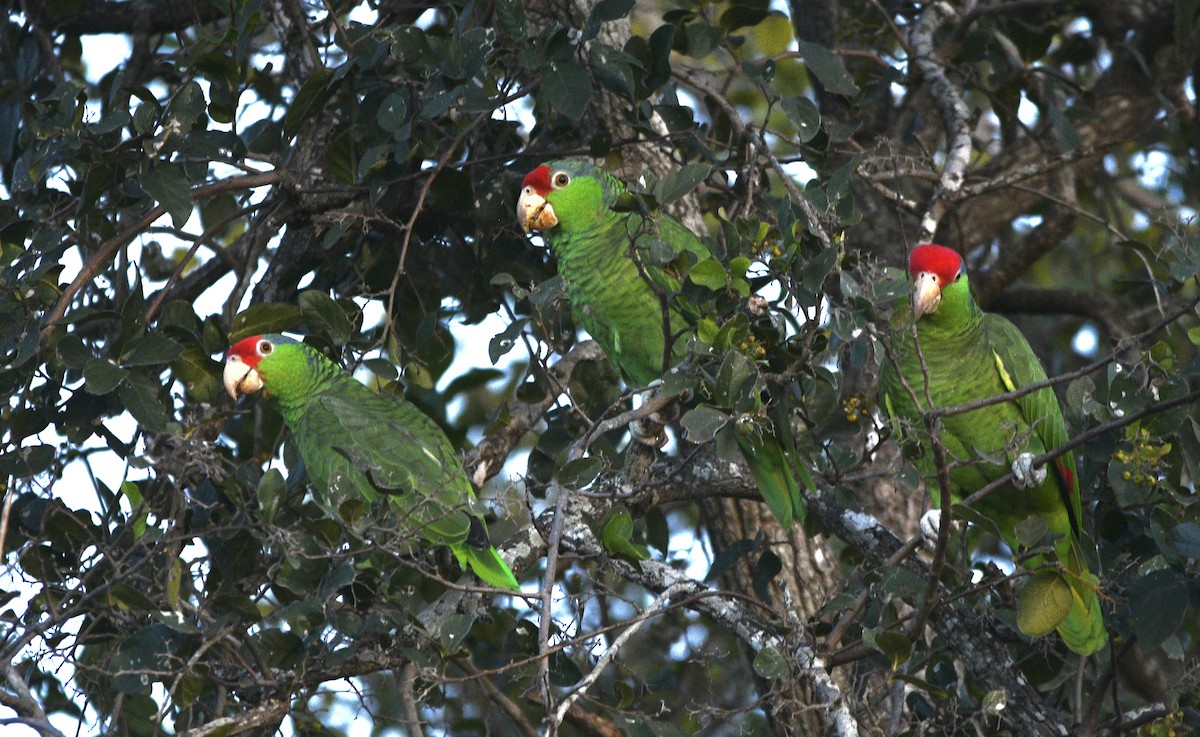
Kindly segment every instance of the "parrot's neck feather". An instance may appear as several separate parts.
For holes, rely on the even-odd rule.
[[[967,278],[963,276],[943,289],[940,305],[935,312],[924,315],[918,322],[918,336],[936,335],[939,342],[944,341],[953,348],[981,339],[983,335],[983,313],[972,298]]]
[[[273,354],[260,362],[259,370],[263,375],[267,396],[289,426],[301,416],[314,398],[342,384],[357,382],[328,359],[309,346],[302,343],[278,347]]]

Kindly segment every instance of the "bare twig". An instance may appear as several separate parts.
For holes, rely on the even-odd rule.
[[[277,726],[290,710],[290,703],[284,699],[269,700],[257,707],[231,716],[219,718],[193,729],[180,733],[178,737],[210,737],[217,734],[224,736],[241,734],[262,727]]]
[[[416,666],[411,661],[405,663],[400,670],[400,698],[402,706],[406,734],[410,737],[423,737],[425,733],[416,700],[415,691],[417,672]]]
[[[625,630],[610,644],[593,668],[576,686],[574,690],[563,699],[554,715],[556,725],[562,723],[573,704],[595,683],[609,663],[611,663],[628,642],[650,618],[660,613],[667,606],[679,587],[674,583],[658,595],[650,605],[639,616],[629,623]]]
[[[0,558],[4,554],[7,532],[9,525],[11,510],[15,496],[15,490],[14,486],[10,484],[5,493],[2,512],[0,512]]]
[[[547,410],[557,402],[575,367],[582,362],[603,360],[604,355],[598,344],[593,341],[585,341],[574,346],[549,371],[547,377],[550,384],[541,400],[533,403],[516,402],[508,409],[509,421],[504,427],[491,433],[468,454],[464,464],[473,482],[479,486],[499,472],[512,449],[516,447],[527,432],[541,420]]]
[[[941,63],[935,59],[933,36],[943,21],[957,16],[955,9],[946,2],[937,2],[927,7],[913,27],[910,36],[910,44],[913,54],[911,61],[920,71],[929,87],[931,96],[942,118],[949,140],[946,160],[935,193],[921,221],[917,242],[927,242],[933,239],[939,223],[962,187],[971,151],[971,139],[969,127],[970,114],[959,92],[946,75]]]
[[[524,737],[538,737],[536,729],[518,705],[504,693],[468,658],[455,661],[457,665],[463,669],[483,691],[489,700],[500,708]]]
[[[97,276],[105,264],[153,223],[167,212],[165,206],[159,205],[150,210],[134,224],[101,244],[93,255],[82,266],[78,275],[63,291],[55,306],[45,314],[40,341],[45,342],[55,326],[64,316],[72,300],[85,285]],[[199,200],[211,195],[233,190],[254,188],[279,182],[283,176],[278,170],[257,174],[235,177],[200,186],[192,190],[192,200]]]
[[[11,662],[6,662],[1,666],[8,689],[0,689],[0,703],[11,709],[19,716],[21,723],[34,729],[44,737],[66,737],[51,724],[44,710],[32,694],[28,686]]]
[[[554,695],[551,685],[549,649],[553,618],[553,594],[558,571],[558,563],[564,525],[572,491],[555,483],[559,495],[554,508],[555,512],[547,547],[546,565],[540,592],[539,653],[542,657],[539,661],[538,684],[544,708],[548,714],[555,712]],[[546,737],[555,737],[558,732],[558,724],[550,721]]]

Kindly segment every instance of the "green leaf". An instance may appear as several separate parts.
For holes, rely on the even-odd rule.
[[[874,638],[874,646],[889,659],[893,670],[895,670],[910,658],[912,651],[912,643],[908,638],[898,632],[888,631],[877,632]]]
[[[752,666],[756,674],[761,678],[768,680],[773,680],[787,677],[791,673],[787,657],[776,648],[768,647],[759,651],[755,656]]]
[[[286,632],[274,627],[268,627],[260,630],[252,636],[252,641],[256,647],[256,654],[261,655],[274,668],[287,669],[292,667],[302,659],[306,648],[305,641],[293,632]]]
[[[718,431],[730,421],[729,415],[710,406],[700,405],[688,411],[679,422],[686,429],[688,442],[699,444],[707,442],[713,439]]]
[[[573,460],[564,465],[557,475],[559,483],[568,488],[575,489],[580,489],[592,483],[604,468],[604,462],[599,458],[593,456]]]
[[[648,47],[649,54],[646,60],[646,72],[643,82],[650,92],[656,90],[668,82],[671,75],[670,55],[675,41],[676,27],[674,23],[663,23],[650,36]]]
[[[180,381],[191,395],[200,402],[210,404],[216,401],[225,392],[222,380],[222,365],[214,360],[199,345],[188,345],[171,365],[172,374],[176,380]]]
[[[154,623],[143,628],[121,641],[116,653],[108,664],[115,676],[112,682],[117,691],[129,694],[148,693],[152,684],[170,672],[171,663],[176,661],[176,652],[186,642],[186,637],[159,623]],[[164,674],[157,679],[147,673]],[[147,599],[145,605],[152,607],[152,603]]]
[[[567,652],[559,650],[552,653],[550,659],[550,677],[552,685],[564,688],[576,685],[584,677],[579,667],[571,658]]]
[[[171,418],[171,412],[165,405],[161,395],[161,387],[150,378],[141,374],[132,373],[118,387],[118,395],[126,408],[142,427],[153,433],[163,432]]]
[[[953,518],[963,520],[975,526],[980,527],[983,531],[988,532],[997,537],[1003,539],[998,527],[993,519],[981,513],[972,507],[956,504],[952,506],[952,514]]]
[[[127,370],[119,367],[108,359],[98,358],[91,358],[85,365],[83,371],[85,382],[85,389],[89,394],[102,395],[112,392],[129,374]]]
[[[923,679],[913,676],[901,673],[892,674],[895,679],[911,685],[915,688],[929,693],[939,698],[947,698],[946,693],[944,690]]]
[[[660,507],[653,507],[647,510],[641,521],[645,528],[645,537],[648,544],[665,554],[669,551],[670,543],[670,527],[666,515]]]
[[[129,501],[131,509],[136,511],[141,507],[143,500],[143,496],[140,488],[137,483],[130,481],[124,481],[120,487],[120,491]],[[142,512],[132,523],[132,528],[135,539],[141,539],[145,532],[147,527],[147,512]]]
[[[1160,569],[1151,572],[1132,584],[1128,590],[1130,613],[1133,619],[1133,629],[1144,651],[1148,652],[1156,648],[1177,630],[1188,610],[1189,599],[1187,578],[1173,569]]]
[[[66,335],[57,343],[56,350],[60,359],[67,367],[75,369],[82,369],[93,356],[90,350],[79,337],[72,335]]]
[[[490,362],[494,365],[515,346],[522,332],[529,321],[529,318],[520,318],[511,323],[506,329],[491,338],[488,350]]]
[[[124,481],[120,487],[120,492],[128,499],[132,509],[136,509],[141,505],[143,498],[140,487],[135,482],[129,481]]]
[[[395,365],[388,359],[380,357],[364,360],[362,365],[378,378],[388,382],[396,381],[399,377],[399,373]]]
[[[624,510],[619,510],[611,515],[604,524],[601,537],[603,546],[612,555],[634,561],[640,561],[649,558],[649,551],[645,546],[636,544],[632,542],[634,527],[630,514]]]
[[[453,653],[459,650],[464,645],[467,636],[475,621],[473,616],[465,614],[454,614],[443,618],[438,633],[438,638],[447,653]]]
[[[526,35],[526,23],[524,9],[524,3],[520,0],[496,0],[493,4],[501,28],[504,32],[518,40],[524,39]]]
[[[921,596],[926,588],[926,581],[909,569],[899,566],[883,566],[876,569],[876,572],[879,576],[878,588],[882,591],[903,598],[913,598]]]
[[[1040,637],[1050,633],[1065,619],[1072,606],[1073,595],[1069,585],[1060,572],[1053,570],[1043,570],[1032,576],[1020,591],[1017,610],[1017,626],[1021,632],[1032,637]]]
[[[543,91],[550,106],[572,121],[577,122],[581,119],[591,96],[591,78],[586,69],[574,63],[555,61],[546,66],[543,78]]]
[[[634,68],[638,61],[632,56],[597,41],[589,45],[589,67],[597,82],[628,100],[634,100],[636,89],[636,80]]]
[[[120,361],[123,366],[145,366],[170,363],[180,356],[183,350],[181,345],[170,339],[151,334],[147,334],[136,341],[126,350]]]
[[[172,97],[167,108],[167,116],[175,123],[175,127],[185,132],[193,126],[205,114],[207,106],[206,98],[202,88],[197,81],[193,80],[183,85]]]
[[[590,14],[589,23],[593,22],[597,23],[614,21],[625,17],[634,6],[635,0],[600,0],[593,7]]]
[[[190,217],[193,210],[193,202],[189,183],[182,167],[172,164],[158,164],[141,175],[140,182],[144,190],[164,207],[170,215],[175,228],[182,228]]]
[[[1048,531],[1049,527],[1049,523],[1045,518],[1035,515],[1027,517],[1015,525],[1014,530],[1018,541],[1029,548],[1037,545]]]
[[[781,102],[781,106],[785,114],[796,128],[798,137],[801,143],[809,143],[820,131],[821,116],[818,109],[812,101],[805,97],[786,97]]]
[[[265,333],[275,333],[294,328],[301,320],[301,310],[293,305],[281,303],[261,303],[251,306],[234,317],[229,333],[229,343],[235,343],[244,338]]]
[[[735,31],[741,28],[758,25],[771,14],[766,3],[760,5],[743,3],[741,4],[733,4],[721,14],[719,21],[722,28],[729,32]]]
[[[752,572],[752,586],[756,594],[765,602],[771,602],[769,583],[782,571],[782,564],[778,556],[770,550],[765,550]]]
[[[722,264],[714,258],[708,258],[692,267],[688,274],[688,279],[698,285],[715,291],[724,289],[728,280],[727,272]]]
[[[654,194],[660,205],[665,206],[677,201],[691,193],[708,175],[711,171],[711,166],[704,163],[691,163],[669,174],[661,179],[654,188]]]
[[[354,326],[342,307],[326,293],[318,290],[309,290],[299,294],[298,301],[301,313],[310,333],[328,338],[334,345],[343,346],[353,337]]]
[[[755,366],[747,357],[735,350],[731,350],[726,355],[718,371],[715,383],[713,401],[718,405],[732,409],[737,412],[749,412],[759,403],[758,392],[755,386],[758,376]]]
[[[40,444],[22,448],[0,455],[0,477],[13,476],[19,478],[31,478],[47,470],[55,459],[55,447],[44,444]]]
[[[259,506],[257,517],[264,525],[271,525],[287,493],[286,482],[278,469],[271,468],[260,478],[256,491],[256,496]]]
[[[501,272],[492,276],[488,285],[501,287],[510,290],[518,300],[525,299],[529,294],[528,290],[518,284],[512,275],[505,272]]]
[[[728,571],[733,565],[756,549],[758,541],[754,541],[743,538],[732,543],[716,555],[704,579],[706,583],[716,581]],[[759,537],[763,535],[760,530]]]
[[[831,92],[846,96],[854,96],[859,93],[859,89],[839,57],[835,55],[827,48],[818,44],[801,40],[797,40],[797,48],[804,59],[809,70],[825,88]]]
[[[284,118],[284,133],[289,138],[294,137],[299,128],[309,118],[309,111],[315,107],[319,110],[333,93],[329,83],[333,80],[334,70],[324,67],[320,67],[309,75],[292,101]]]
[[[1193,560],[1200,560],[1200,525],[1192,522],[1186,522],[1178,525],[1171,531],[1170,538],[1173,547],[1180,555]]]
[[[999,717],[1003,712],[1007,705],[1007,693],[1002,689],[995,689],[987,693],[983,699],[981,705],[982,710],[990,717]]]
[[[403,128],[407,120],[408,112],[405,95],[397,92],[391,94],[382,101],[376,115],[376,120],[382,130],[393,134]]]

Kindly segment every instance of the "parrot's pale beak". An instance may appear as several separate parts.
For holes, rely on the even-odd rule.
[[[556,226],[558,222],[552,205],[531,186],[525,186],[520,194],[517,205],[517,217],[522,229],[527,233],[533,230],[543,231]]]
[[[223,371],[223,383],[229,395],[236,400],[240,394],[251,394],[260,391],[264,385],[258,371],[244,363],[239,356],[234,355],[227,358]]]
[[[915,319],[920,319],[923,315],[935,313],[940,305],[942,287],[936,274],[929,272],[921,272],[916,276],[915,292],[913,296],[913,310]]]

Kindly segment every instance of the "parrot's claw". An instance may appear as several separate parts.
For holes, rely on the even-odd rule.
[[[1019,455],[1012,465],[1012,471],[1014,475],[1014,485],[1021,489],[1032,489],[1042,484],[1046,478],[1047,472],[1045,466],[1034,468],[1033,461],[1035,456],[1031,453],[1026,452]]]
[[[929,509],[921,518],[919,522],[919,528],[921,533],[929,547],[935,547],[937,542],[941,521],[941,513],[940,509]]]

